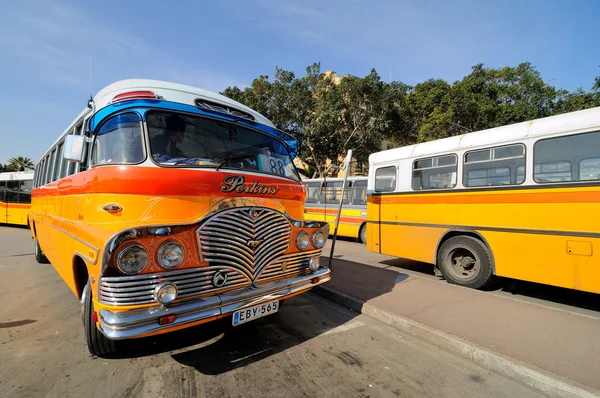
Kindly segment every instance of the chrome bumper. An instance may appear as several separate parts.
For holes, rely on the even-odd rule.
[[[115,312],[105,309],[100,311],[99,323],[101,332],[110,339],[119,340],[145,336],[159,331],[177,327],[212,317],[230,313],[240,309],[273,300],[305,290],[324,283],[330,280],[330,269],[323,268],[314,273],[289,280],[256,286],[208,297],[196,299],[169,306],[158,306],[136,310],[120,312]],[[175,315],[175,321],[169,324],[159,325],[159,319],[168,315]],[[320,278],[317,283],[312,283],[312,279],[316,277]]]

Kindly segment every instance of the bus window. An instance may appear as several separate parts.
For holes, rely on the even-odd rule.
[[[306,184],[307,190],[307,194],[306,203],[319,203],[321,198],[321,183],[319,182],[309,182],[307,183]]]
[[[138,114],[132,113],[128,113],[115,116],[104,123],[98,132],[92,150],[92,158],[91,162],[92,166],[96,165],[113,164],[133,164],[142,162],[144,159],[143,141],[141,129],[141,120]]]
[[[20,181],[7,181],[7,185],[5,201],[7,203],[18,203],[19,189]]]
[[[534,177],[535,181],[539,183],[552,182],[565,182],[572,181],[572,166],[570,162],[555,162],[553,163],[536,164],[534,168]]]
[[[21,203],[31,203],[31,193],[33,186],[33,181],[31,180],[27,180],[23,181],[19,181],[19,193],[18,202]]]
[[[380,168],[375,171],[375,192],[390,192],[395,190],[396,186],[396,168],[397,167],[393,166],[386,167]]]
[[[362,181],[354,181],[353,188],[352,192],[351,201],[353,205],[366,205],[367,193],[367,181],[366,180]]]
[[[588,181],[589,180],[600,180],[600,158],[591,158],[589,159],[585,159],[580,162],[579,167],[579,179]]]
[[[323,191],[325,196],[325,202],[333,204],[339,204],[343,182],[341,180],[336,182],[329,182],[325,183]],[[351,182],[347,181],[344,193],[343,203],[346,204],[350,203],[349,196],[350,186]]]
[[[5,198],[6,188],[6,181],[0,181],[0,202],[6,202]]]
[[[412,185],[412,190],[435,189],[442,189],[453,188],[456,186],[457,164],[457,155],[451,154],[441,156],[415,160],[413,164]]]
[[[515,185],[523,183],[525,179],[524,173],[525,159],[525,147],[521,144],[506,146],[468,152],[465,155],[463,177],[465,187],[469,187],[507,185]],[[517,170],[513,178],[511,170]]]

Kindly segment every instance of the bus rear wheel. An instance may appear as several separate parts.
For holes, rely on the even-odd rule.
[[[437,265],[443,276],[449,283],[471,288],[478,289],[484,288],[492,282],[494,277],[492,268],[490,251],[484,243],[477,239],[470,236],[457,236],[449,239],[439,248]]]
[[[361,243],[366,244],[367,235],[366,228],[366,224],[365,224],[361,226],[359,233],[359,239]]]
[[[43,253],[40,246],[38,241],[37,236],[35,236],[34,241],[34,248],[35,258],[37,262],[41,264],[45,264],[49,263],[48,259],[46,257]]]
[[[83,314],[84,330],[87,344],[90,354],[100,357],[109,357],[114,356],[117,352],[117,346],[116,341],[109,339],[99,331],[93,318],[93,314],[94,310],[90,283],[88,282],[84,289],[83,296]]]

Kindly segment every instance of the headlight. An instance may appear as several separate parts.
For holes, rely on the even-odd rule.
[[[174,301],[177,297],[178,291],[177,286],[172,283],[167,282],[159,285],[155,288],[154,293],[154,299],[158,302],[162,304],[168,304]]]
[[[184,251],[180,244],[176,242],[168,242],[161,247],[158,251],[157,258],[160,266],[166,269],[172,269],[180,265],[184,258]]]
[[[309,267],[312,272],[316,272],[320,266],[320,262],[319,257],[311,257],[309,260]]]
[[[296,243],[297,247],[301,250],[305,250],[309,246],[310,240],[308,233],[304,231],[303,231],[298,234],[298,235],[296,239]]]
[[[117,257],[116,264],[118,269],[122,272],[129,275],[138,273],[143,270],[146,266],[148,262],[148,258],[146,250],[142,247],[138,245],[129,245],[120,251]]]
[[[315,248],[319,249],[323,247],[325,244],[325,235],[319,230],[318,230],[313,233],[312,238],[312,242]]]

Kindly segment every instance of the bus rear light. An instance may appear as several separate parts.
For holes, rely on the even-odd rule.
[[[169,316],[164,316],[160,318],[159,319],[159,323],[160,325],[164,325],[172,323],[175,321],[176,317],[175,315],[167,315]]]
[[[114,97],[111,103],[123,102],[123,101],[143,99],[150,100],[157,100],[158,96],[154,92],[148,91],[134,91],[120,94]]]

